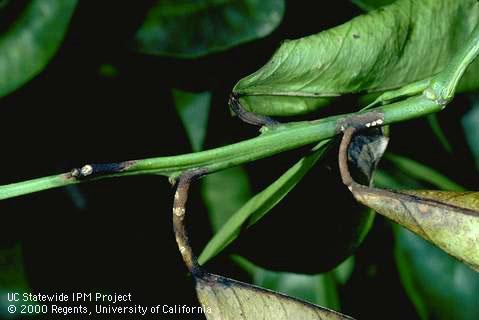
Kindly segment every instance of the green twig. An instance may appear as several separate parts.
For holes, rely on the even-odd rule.
[[[337,132],[336,127],[344,118],[352,116],[350,114],[335,116],[319,120],[280,125],[272,129],[269,129],[258,137],[222,147],[195,153],[130,161],[121,172],[105,175],[95,176],[91,178],[79,179],[70,173],[66,173],[0,186],[0,200],[49,189],[65,186],[82,182],[120,176],[146,174],[155,174],[167,176],[171,179],[175,179],[183,172],[197,168],[205,168],[209,172],[213,172],[274,155],[289,150],[314,143],[333,137]],[[423,96],[419,96],[372,110],[374,112],[384,113],[384,124],[389,124],[422,116],[440,110],[441,106]]]
[[[81,171],[76,171],[0,186],[0,200],[49,189],[103,178],[143,174],[157,174],[167,176],[171,179],[175,179],[185,171],[200,168],[213,172],[267,157],[289,150],[330,138],[339,132],[338,127],[352,114],[325,118],[320,120],[278,125],[267,129],[258,137],[222,147],[196,153],[139,160],[107,165],[116,168],[111,174],[104,170],[101,175],[90,175],[90,169],[85,176]],[[467,68],[479,53],[479,26],[474,29],[469,40],[465,45],[453,58],[443,71],[431,79],[430,85],[423,93],[401,101],[370,110],[375,113],[381,114],[381,125],[385,125],[416,118],[442,110],[453,97],[457,84]]]

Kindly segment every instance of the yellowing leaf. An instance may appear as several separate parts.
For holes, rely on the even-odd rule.
[[[240,320],[238,319],[251,320],[261,319],[268,320],[289,320],[293,319],[310,320],[337,320],[354,319],[328,309],[311,304],[268,290],[223,277],[207,273],[201,272],[196,277],[196,288],[199,300],[205,311],[205,315],[208,320]]]
[[[391,191],[365,187],[357,184],[352,184],[351,190],[357,200],[385,216],[395,221],[468,265],[475,270],[479,272],[479,192],[418,191]]]
[[[357,201],[369,207],[379,213],[395,221],[443,250],[468,265],[475,270],[479,272],[479,192],[463,192],[416,190],[396,191],[373,188],[359,184],[351,174],[349,167],[351,165],[353,169],[357,169],[361,153],[351,153],[356,148],[354,141],[368,133],[361,126],[368,127],[370,115],[377,118],[375,114],[365,114],[349,118],[342,127],[344,132],[339,151],[339,165],[343,183],[347,185]],[[411,168],[415,168],[415,175],[422,175],[426,172],[436,173],[432,170],[428,170],[410,161],[398,161]],[[370,168],[372,163],[377,163],[382,153],[377,153],[372,158],[374,162],[366,161],[364,165],[366,169]],[[436,175],[433,180],[437,183],[451,185],[448,180]]]

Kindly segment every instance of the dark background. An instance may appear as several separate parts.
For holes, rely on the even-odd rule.
[[[185,132],[175,110],[171,94],[172,88],[194,91],[212,91],[213,97],[206,146],[210,148],[255,136],[257,130],[231,117],[227,105],[227,98],[235,82],[264,64],[283,39],[298,38],[342,23],[359,14],[360,10],[347,0],[322,3],[310,1],[288,1],[284,21],[270,36],[208,57],[191,60],[154,57],[135,53],[131,48],[133,36],[142,21],[151,2],[143,1],[80,1],[64,43],[45,71],[14,93],[0,100],[1,184],[19,181],[66,171],[87,163],[108,162],[191,152]],[[122,293],[131,292],[135,303],[143,305],[170,304],[197,305],[192,280],[182,262],[173,236],[171,222],[172,188],[163,176],[139,176],[93,182],[74,187],[46,191],[0,202],[3,219],[0,246],[7,247],[17,242],[22,243],[28,280],[34,292],[88,292],[101,290]],[[378,216],[373,229],[358,252],[356,268],[350,281],[341,291],[343,312],[359,319],[383,318],[394,319],[416,319],[417,315],[401,286],[393,258],[393,238],[390,225]],[[393,126],[391,150],[430,163],[433,154],[435,166],[467,186],[477,189],[478,185],[467,173],[473,171],[473,163],[464,141],[458,119],[469,104],[466,97],[458,97],[439,120],[452,124],[447,127],[448,135],[461,158],[448,155],[435,139],[423,119]],[[320,245],[314,242],[314,233],[328,228],[321,216],[335,213],[340,195],[325,194],[329,188],[317,189],[323,181],[314,170],[300,187],[302,198],[293,196],[289,206],[279,206],[273,213],[279,216],[289,214],[290,218],[275,220],[278,224],[262,227],[267,236],[283,239],[275,250],[286,256],[293,251],[315,252],[320,257]],[[303,149],[247,165],[254,191],[258,191],[270,183],[299,158]],[[190,193],[188,223],[194,248],[198,253],[212,234],[199,190],[196,186]],[[225,253],[208,268],[227,276],[248,281],[247,275],[229,262]],[[355,97],[344,97],[311,118],[355,110]],[[116,77],[103,76],[98,70],[102,64],[111,64],[119,70]],[[295,219],[290,210],[297,204],[307,213],[303,219]],[[332,176],[328,181],[332,189],[349,195]],[[9,9],[9,17],[14,17],[25,2],[19,1]],[[292,269],[299,268],[314,256],[292,261]],[[304,232],[311,237],[309,244],[297,243],[296,238],[304,239]],[[459,162],[461,166],[452,170],[450,165]],[[184,314],[170,319],[187,319]],[[3,18],[0,29],[9,23]]]

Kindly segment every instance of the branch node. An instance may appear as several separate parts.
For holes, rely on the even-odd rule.
[[[349,128],[354,128],[357,130],[378,126],[384,125],[384,113],[378,112],[366,112],[368,113],[356,114],[339,120],[336,129],[336,133],[345,132]]]

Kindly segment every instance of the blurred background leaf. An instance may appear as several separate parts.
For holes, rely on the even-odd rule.
[[[463,130],[471,152],[475,158],[476,166],[479,170],[479,96],[473,96],[473,103],[471,109],[463,116],[462,121]]]
[[[465,189],[439,172],[425,165],[413,160],[406,157],[387,152],[384,157],[384,159],[394,165],[396,170],[402,172],[407,173],[408,177],[429,183],[430,185],[434,186],[443,190],[456,191],[463,191]],[[406,184],[402,187],[411,189],[411,187]]]
[[[175,89],[172,92],[177,112],[184,126],[190,142],[193,151],[196,152],[203,150],[203,145],[206,135],[211,98],[211,92],[193,93]]]
[[[9,313],[7,307],[10,305],[15,305],[19,309],[21,304],[32,304],[32,302],[22,302],[20,297],[20,301],[8,301],[7,299],[8,293],[19,293],[21,297],[22,293],[29,293],[31,292],[25,272],[23,262],[23,256],[20,242],[10,247],[4,247],[0,248],[0,319],[7,319],[24,318],[19,312],[13,314]]]
[[[247,172],[240,166],[238,166],[209,175],[202,179],[201,184],[203,199],[208,210],[209,216],[213,231],[217,232],[229,219],[251,196],[251,192]]]
[[[42,71],[55,54],[61,43],[68,27],[72,15],[76,6],[77,0],[33,0],[27,2],[17,19],[0,34],[0,97],[5,96],[24,84]]]
[[[252,278],[252,283],[258,286],[266,288],[319,305],[338,311],[342,310],[339,295],[339,286],[347,282],[354,268],[354,259],[352,256],[330,272],[314,275],[271,271],[257,266],[243,257],[236,255],[231,258],[246,271]]]
[[[406,290],[420,315],[424,319],[440,319],[475,320],[479,312],[479,304],[477,304],[477,297],[479,293],[479,274],[468,267],[405,229],[398,226],[395,228],[396,244],[396,257],[401,278]]]
[[[438,120],[438,115],[436,114],[431,114],[426,117],[430,127],[438,141],[440,142],[443,147],[447,152],[452,153],[452,146],[448,139],[446,134]]]
[[[214,52],[225,50],[233,46],[265,36],[272,32],[280,23],[284,13],[285,5],[283,0],[199,0],[159,0],[150,9],[144,22],[136,34],[136,47],[138,51],[148,54],[174,56],[178,57],[191,58],[202,56]]]

